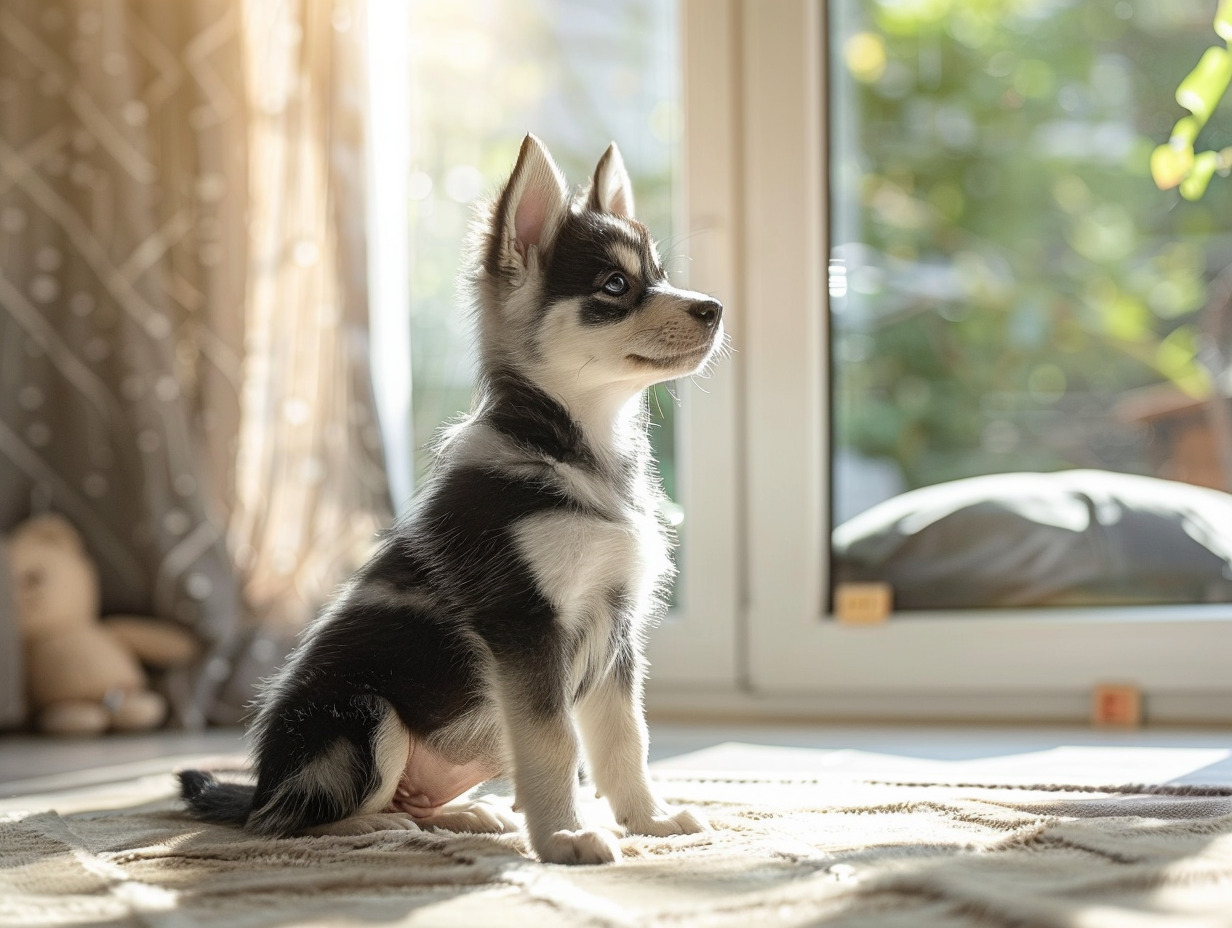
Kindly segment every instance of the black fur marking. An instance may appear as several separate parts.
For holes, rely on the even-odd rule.
[[[529,516],[552,511],[586,512],[553,487],[479,469],[452,471],[425,507],[421,528],[414,543],[436,553],[448,566],[438,579],[461,591],[482,591],[482,597],[465,602],[470,626],[484,639],[497,663],[512,668],[502,676],[517,688],[518,704],[535,713],[549,714],[563,710],[566,694],[562,688],[572,652],[556,620],[555,610],[531,578],[530,566],[521,557],[513,536],[513,527]]]
[[[505,690],[519,708],[541,718],[556,716],[567,711],[570,694],[565,689],[574,647],[566,641],[560,628],[554,621],[550,606],[544,602],[540,611],[527,614],[515,623],[508,622],[508,616],[492,615],[493,623],[485,637],[491,643],[500,668]]]
[[[185,770],[178,773],[182,798],[194,816],[205,821],[218,824],[243,825],[247,820],[253,805],[253,798],[256,791],[255,786],[221,782],[211,775],[197,770]]]
[[[636,222],[630,222],[640,234],[632,235],[621,225],[593,211],[569,212],[555,242],[546,269],[544,284],[544,305],[581,296],[589,297],[582,310],[583,322],[596,325],[619,321],[640,308],[649,285],[665,276],[655,260],[648,232]],[[621,297],[600,297],[595,295],[613,269],[624,271],[629,280],[630,290]],[[626,246],[640,256],[641,267],[624,268],[615,249],[611,247],[615,242]]]
[[[423,528],[411,544],[432,551],[442,562],[441,581],[459,592],[473,626],[498,656],[528,657],[549,644],[546,638],[555,633],[554,611],[531,578],[530,568],[519,554],[512,530],[514,525],[529,516],[559,510],[581,511],[573,502],[552,487],[481,469],[464,469],[453,473],[425,507]]]
[[[580,316],[583,324],[595,326],[620,322],[630,316],[644,305],[645,289],[636,287],[623,297],[618,299],[598,297],[589,298],[581,305]]]
[[[629,689],[640,686],[645,676],[645,659],[631,641],[627,637],[620,642],[620,646],[615,654],[611,672],[614,680],[622,689]]]
[[[589,467],[594,466],[594,457],[579,426],[560,403],[525,379],[507,370],[502,370],[488,377],[485,384],[489,403],[483,416],[492,426],[527,451],[565,463]]]
[[[505,560],[516,552],[510,530],[514,524],[529,516],[545,512],[564,510],[582,511],[569,497],[552,485],[481,467],[461,467],[448,473],[448,478],[429,488],[416,512],[416,532],[405,539],[413,551],[420,552],[438,565],[432,578],[447,588],[460,586],[452,580],[461,572],[468,574],[475,570],[506,572],[502,568]]]
[[[622,586],[609,589],[605,595],[606,605],[613,615],[627,615],[632,609],[632,602],[628,590]]]

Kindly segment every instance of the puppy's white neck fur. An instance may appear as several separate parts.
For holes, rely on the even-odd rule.
[[[584,391],[575,390],[566,392],[547,388],[557,401],[561,403],[581,429],[589,446],[599,457],[614,460],[633,450],[642,433],[641,417],[643,405],[644,388],[631,388],[629,384],[620,383],[600,386]]]

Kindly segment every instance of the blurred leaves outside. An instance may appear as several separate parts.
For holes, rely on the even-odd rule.
[[[1219,151],[1208,150],[1195,154],[1195,141],[1224,96],[1232,76],[1232,0],[1219,0],[1213,27],[1216,34],[1225,40],[1225,47],[1212,46],[1203,53],[1196,67],[1183,79],[1176,92],[1176,101],[1192,114],[1182,118],[1175,124],[1168,142],[1157,146],[1152,153],[1150,165],[1153,178],[1160,189],[1179,187],[1181,195],[1190,200],[1201,199],[1214,173],[1226,176],[1232,171],[1232,145]]]
[[[1203,0],[836,0],[831,6],[832,265],[831,294],[835,445],[860,457],[892,461],[904,489],[985,473],[1091,467],[1150,473],[1143,430],[1116,418],[1117,403],[1132,391],[1163,386],[1199,400],[1210,395],[1212,379],[1198,361],[1203,339],[1199,317],[1209,282],[1232,258],[1232,185],[1214,184],[1199,203],[1183,200],[1151,183],[1151,154],[1176,117],[1172,92],[1209,43],[1212,4]],[[1232,120],[1215,117],[1204,130],[1215,148],[1232,144]]]

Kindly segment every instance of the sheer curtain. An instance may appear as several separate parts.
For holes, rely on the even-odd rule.
[[[202,663],[165,681],[181,723],[237,719],[257,677],[269,672],[306,620],[368,550],[391,511],[369,375],[365,262],[363,3],[320,0],[0,0],[0,530],[46,508],[65,513],[82,531],[101,571],[105,610],[149,613],[191,626],[209,647]]]

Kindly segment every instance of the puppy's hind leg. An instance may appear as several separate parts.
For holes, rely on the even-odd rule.
[[[520,827],[520,819],[500,805],[485,798],[478,798],[457,801],[438,808],[427,816],[414,818],[415,824],[422,828],[434,828],[453,832],[499,834],[517,832]]]
[[[259,833],[274,835],[313,834],[359,834],[388,829],[416,829],[415,821],[403,813],[384,813],[392,800],[405,763],[409,741],[407,732],[386,700],[375,697],[340,704],[314,703],[278,713],[287,724],[269,726],[257,745],[258,785],[247,827]]]
[[[465,762],[454,761],[424,739],[411,734],[405,767],[388,811],[405,812],[422,828],[437,828],[450,831],[476,833],[504,833],[519,830],[518,820],[495,803],[482,799],[471,799],[464,797],[471,789],[501,773],[499,764],[482,755]]]
[[[300,833],[309,836],[355,836],[395,830],[412,831],[421,831],[421,825],[405,813],[393,812],[374,813],[354,815],[340,820],[303,829]]]

